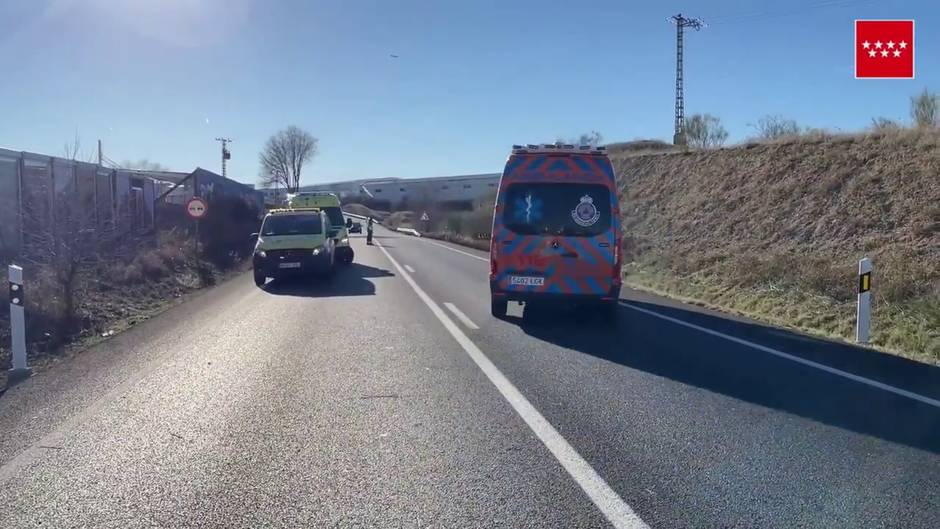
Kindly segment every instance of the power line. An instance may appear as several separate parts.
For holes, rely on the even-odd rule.
[[[107,165],[114,169],[120,169],[124,168],[122,166],[105,155],[102,154],[102,161]]]
[[[679,14],[669,18],[669,20],[676,25],[677,31],[676,80],[675,111],[674,134],[674,145],[685,145],[684,124],[684,97],[683,52],[684,47],[683,34],[685,28],[690,28],[695,30],[699,30],[706,25],[701,19],[695,18],[690,18]]]

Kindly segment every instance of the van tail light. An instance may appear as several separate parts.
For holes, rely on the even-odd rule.
[[[618,236],[615,241],[614,252],[613,284],[619,286],[622,282],[622,249],[621,251],[622,241]]]
[[[497,259],[497,247],[491,238],[490,259],[490,280],[494,281],[496,278],[498,270]]]

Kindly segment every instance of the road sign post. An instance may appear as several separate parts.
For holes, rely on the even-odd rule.
[[[208,212],[208,206],[205,200],[197,196],[195,196],[188,201],[186,205],[186,211],[188,216],[193,219],[195,223],[195,227],[194,231],[195,235],[195,247],[197,256],[199,252],[199,232],[200,220],[206,216]]]
[[[27,364],[25,324],[25,298],[23,269],[16,265],[9,265],[8,271],[10,310],[12,358],[12,366],[8,373],[8,379],[11,384],[27,378],[31,375],[31,371]]]
[[[873,267],[870,258],[864,258],[859,261],[858,270],[858,297],[857,306],[856,339],[856,343],[868,343],[870,338],[871,298],[871,289],[872,283],[871,279]]]

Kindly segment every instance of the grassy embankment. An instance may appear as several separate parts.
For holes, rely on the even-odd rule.
[[[611,155],[621,187],[626,284],[831,338],[852,340],[854,332],[857,259],[867,256],[874,261],[872,344],[882,349],[927,362],[940,363],[940,131],[903,129],[852,135],[816,134],[714,150],[679,152],[656,142],[612,145]],[[473,234],[488,231],[491,206],[484,201],[474,212],[438,214],[430,235],[486,250],[489,243],[475,239]],[[392,225],[415,226],[413,212],[396,212],[386,220]]]
[[[188,293],[213,285],[225,278],[243,271],[250,262],[246,260],[221,263],[194,255],[192,239],[172,231],[161,233],[155,244],[127,252],[123,255],[113,255],[82,266],[74,283],[73,294],[75,305],[70,315],[64,300],[64,288],[54,272],[46,265],[28,265],[25,270],[27,283],[26,308],[28,362],[34,370],[41,370],[60,359],[144,321],[175,305]],[[7,290],[0,291],[0,390],[6,387],[7,371],[11,365],[10,330]],[[6,283],[6,266],[0,272],[0,281]]]

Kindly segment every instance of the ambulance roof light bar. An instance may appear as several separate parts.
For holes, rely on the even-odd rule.
[[[606,154],[606,148],[603,146],[579,145],[555,143],[553,144],[525,144],[527,145],[516,144],[512,146],[512,154],[558,153]]]

